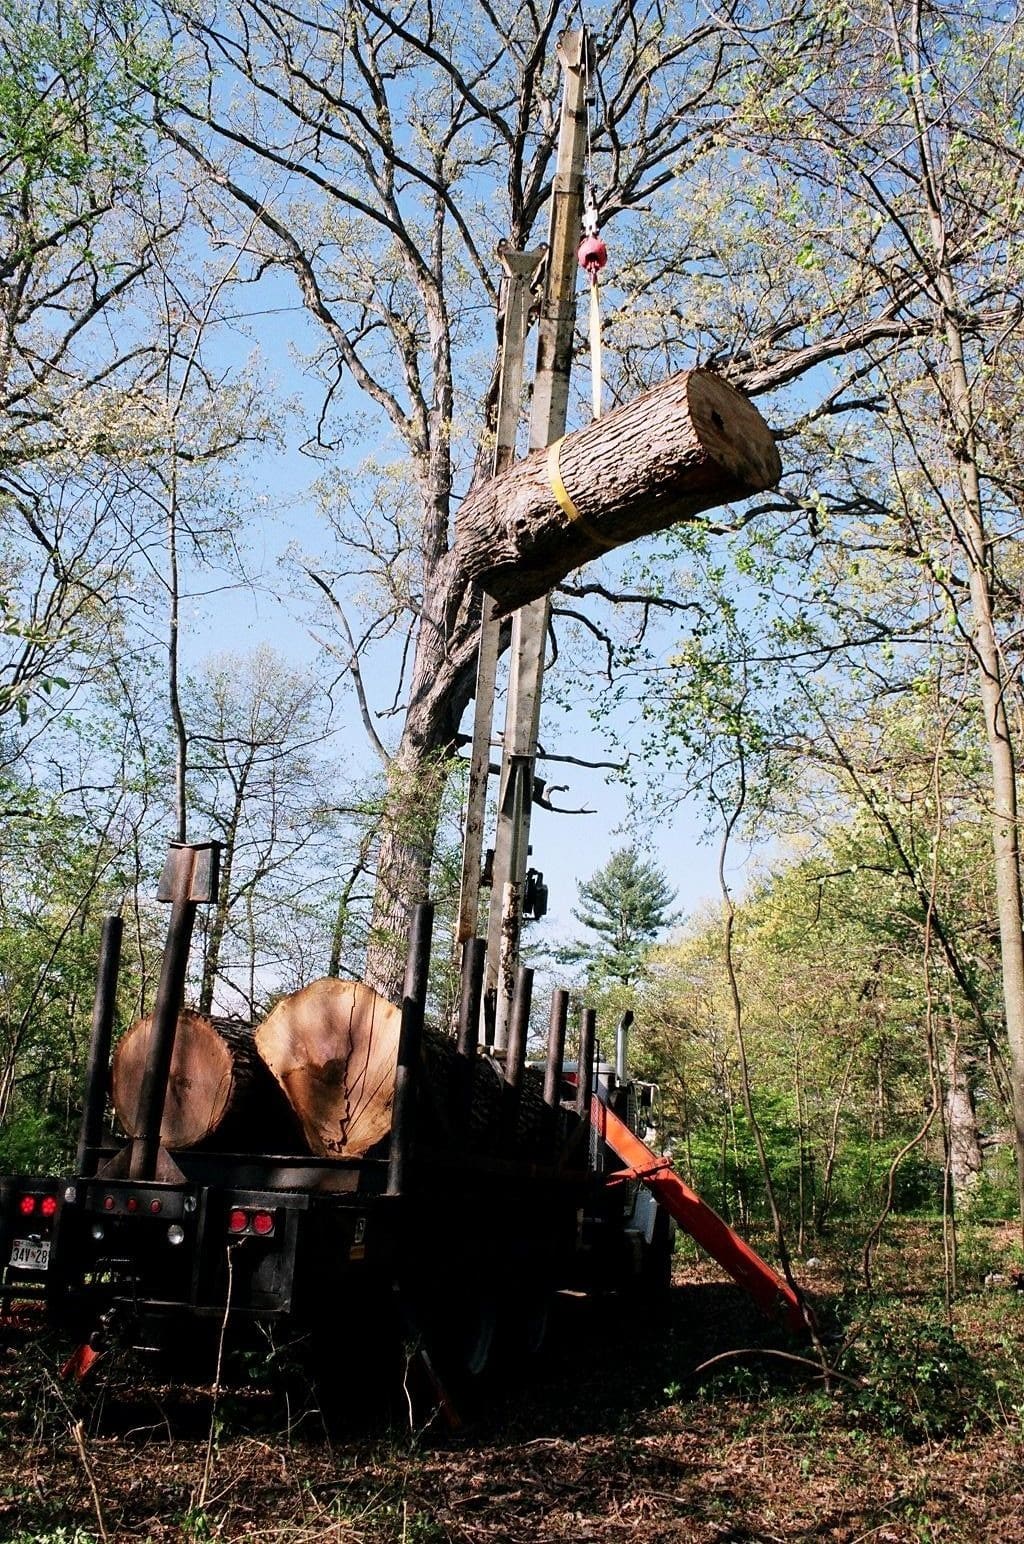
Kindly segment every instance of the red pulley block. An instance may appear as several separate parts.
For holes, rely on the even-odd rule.
[[[579,246],[578,257],[579,265],[593,278],[606,266],[608,259],[608,250],[603,240],[596,233],[585,237]]]

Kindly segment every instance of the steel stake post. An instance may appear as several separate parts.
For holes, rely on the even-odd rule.
[[[101,1141],[107,1086],[107,1079],[123,933],[123,920],[119,913],[105,916],[102,928],[96,990],[85,1076],[82,1119],[76,1159],[76,1172],[81,1175],[96,1172],[95,1152]]]
[[[388,1196],[401,1196],[406,1186],[408,1162],[413,1143],[418,1077],[428,983],[434,910],[432,903],[423,902],[416,906],[412,921],[403,993],[402,1016],[395,1078],[387,1185]]]

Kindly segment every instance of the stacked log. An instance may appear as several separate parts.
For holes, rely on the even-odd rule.
[[[327,1157],[362,1157],[389,1135],[402,1011],[362,983],[322,979],[281,1000],[256,1032],[255,1046],[294,1109],[312,1151]],[[547,1131],[542,1074],[528,1068],[518,1100],[508,1091],[499,1068],[489,1057],[475,1056],[465,1088],[464,1108],[458,1108],[452,1093],[461,1086],[455,1040],[426,1025],[423,1038],[419,1136],[429,1146],[467,1145],[479,1151],[539,1154]]]
[[[178,1018],[160,1132],[160,1143],[169,1153],[200,1146],[226,1151],[252,1151],[286,1153],[306,1151],[299,1122],[256,1050],[251,1026],[183,1009]],[[120,1041],[114,1053],[111,1078],[112,1101],[118,1120],[128,1137],[138,1136],[137,1109],[144,1071],[149,1058],[152,1018],[148,1015],[136,1021]]]
[[[170,1153],[198,1147],[224,1151],[313,1154],[333,1158],[361,1158],[387,1141],[390,1131],[402,1011],[361,983],[325,978],[281,999],[258,1029],[189,1011],[179,1014],[160,1135],[161,1145]],[[424,1030],[417,1127],[419,1140],[433,1150],[454,1147],[497,1156],[541,1157],[550,1146],[553,1125],[543,1099],[543,1074],[527,1067],[518,1094],[505,1083],[501,1064],[482,1054],[463,1064],[453,1039],[428,1025]],[[120,1041],[113,1059],[112,1096],[118,1120],[129,1137],[137,1135],[136,1107],[149,1051],[151,1017],[138,1020]]]
[[[282,999],[255,1033],[255,1046],[298,1117],[311,1150],[326,1157],[361,1157],[389,1133],[402,1012],[361,983],[324,978]]]

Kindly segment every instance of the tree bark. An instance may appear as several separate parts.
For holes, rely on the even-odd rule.
[[[945,1047],[945,1113],[949,1147],[950,1173],[958,1212],[969,1204],[972,1191],[976,1190],[983,1168],[983,1157],[979,1137],[974,1098],[961,1053],[954,1040]]]
[[[475,581],[495,599],[504,614],[546,594],[573,569],[600,554],[712,508],[775,486],[781,475],[781,464],[772,434],[752,403],[714,373],[697,369],[679,373],[658,387],[562,440],[558,468],[576,516],[561,506],[552,487],[548,451],[537,451],[473,490],[461,504],[449,565],[460,592]]]

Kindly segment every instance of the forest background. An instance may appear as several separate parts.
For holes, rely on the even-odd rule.
[[[799,4],[780,18],[756,3],[590,6],[311,4],[0,4],[0,487],[3,569],[0,681],[0,1170],[58,1164],[74,1142],[100,920],[113,907],[128,918],[119,1018],[125,1027],[151,1002],[161,935],[154,885],[169,837],[223,841],[222,898],[203,923],[193,965],[196,1004],[259,1019],[275,996],[324,974],[363,975],[365,954],[427,885],[444,908],[455,886],[476,597],[461,595],[439,671],[434,646],[462,496],[488,460],[501,323],[497,242],[524,248],[543,240],[560,101],[557,35],[584,18],[595,34],[590,174],[612,260],[603,290],[606,391],[617,402],[696,362],[750,393],[777,435],[786,473],[776,493],[684,524],[566,576],[554,596],[542,775],[566,782],[559,754],[593,761],[632,798],[626,840],[665,830],[682,808],[721,859],[718,896],[701,905],[692,853],[666,865],[690,918],[622,980],[595,946],[579,978],[608,1023],[632,1005],[641,1067],[662,1084],[665,1136],[716,1206],[744,1223],[765,1214],[759,1142],[799,1247],[836,1219],[893,1206],[1011,1216],[1020,1204],[1014,1145],[1024,1154],[1024,1002],[1016,759],[1021,726],[1020,405],[1024,319],[1019,231],[1024,203],[1024,23],[1011,4]],[[552,847],[595,855],[613,845],[607,816],[546,816]],[[586,348],[581,336],[577,422],[585,418]]]

